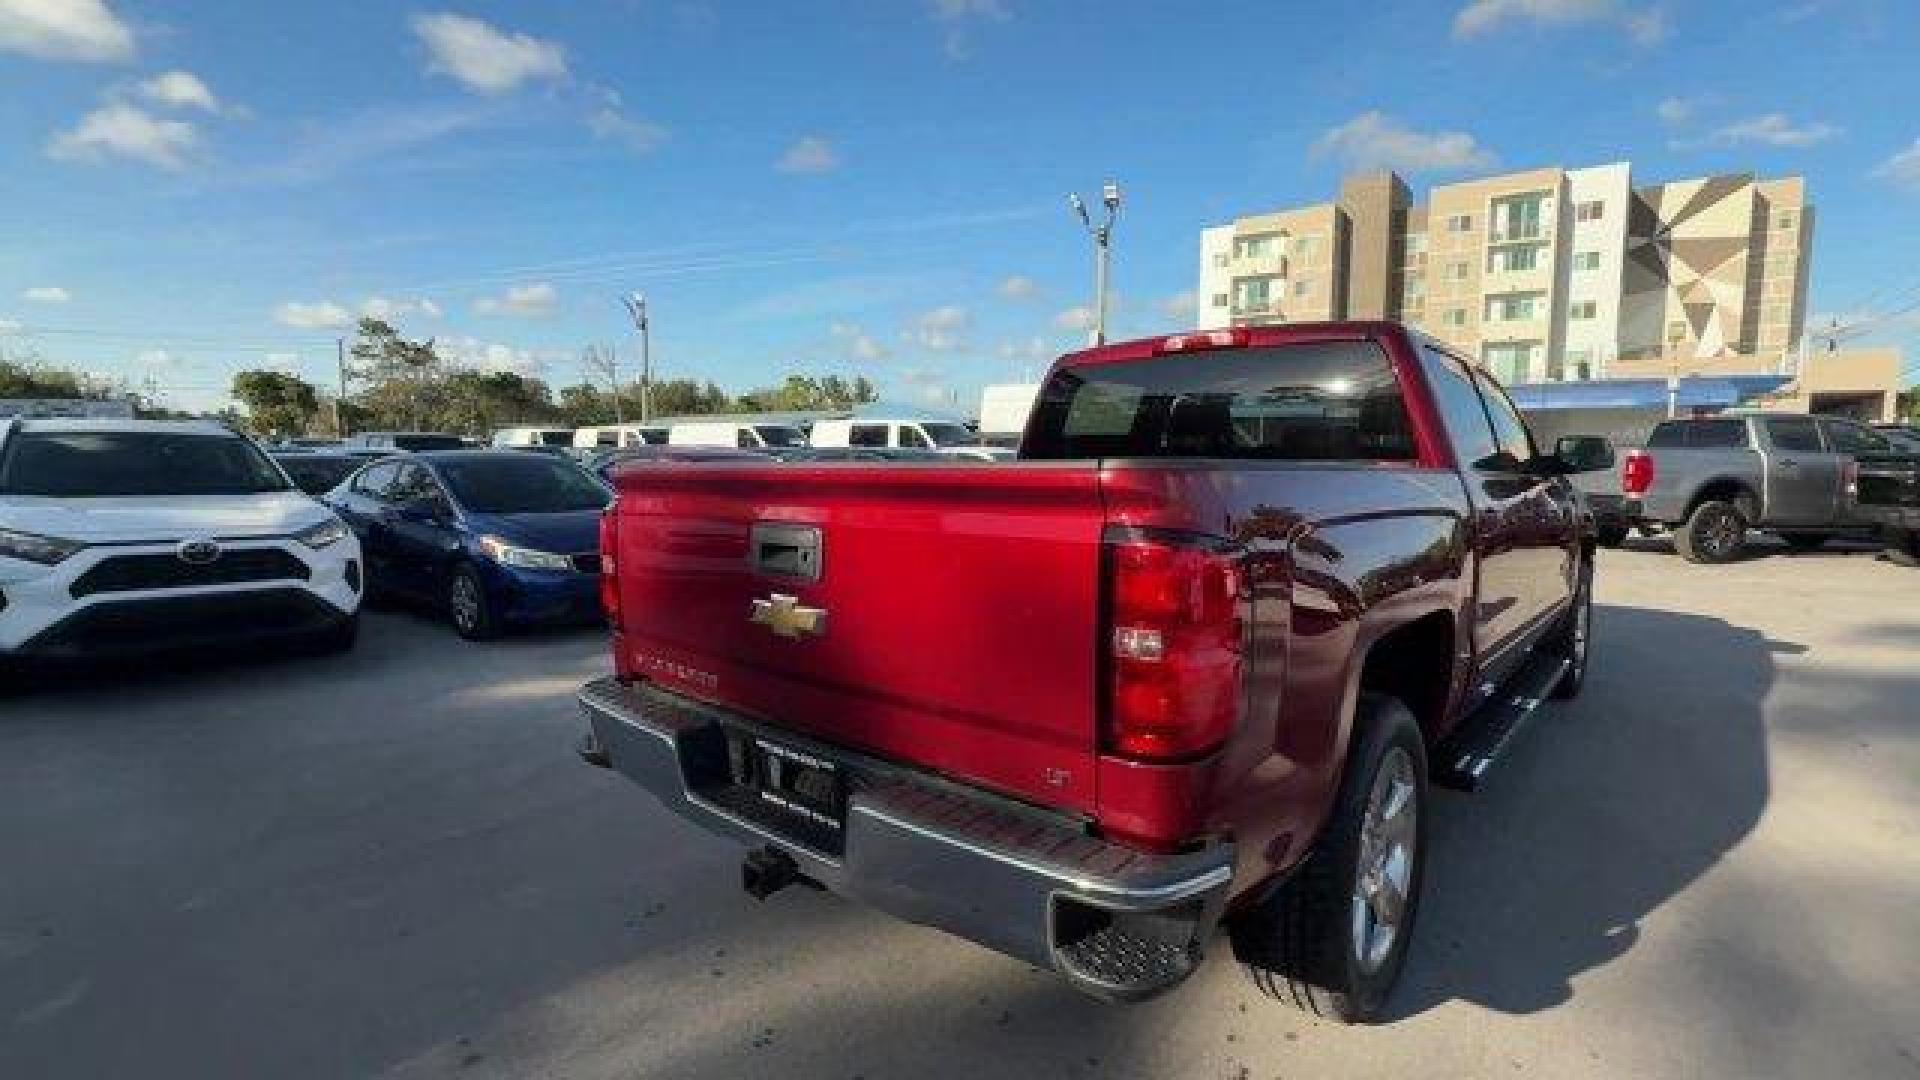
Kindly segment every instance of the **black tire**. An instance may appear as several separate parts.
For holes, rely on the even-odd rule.
[[[343,654],[352,650],[357,642],[360,623],[359,613],[357,611],[346,619],[316,634],[313,639],[312,650],[316,653],[323,655]]]
[[[1686,521],[1673,531],[1673,542],[1677,553],[1690,562],[1705,564],[1724,564],[1739,558],[1744,549],[1748,519],[1734,503],[1710,498],[1698,504]]]
[[[1888,560],[1896,565],[1911,568],[1920,568],[1920,530],[1893,531],[1887,536],[1885,553]]]
[[[1616,522],[1601,522],[1596,524],[1596,540],[1599,545],[1608,548],[1616,548],[1622,545],[1629,536],[1631,529],[1627,524]]]
[[[1568,658],[1571,662],[1567,670],[1552,688],[1551,695],[1558,699],[1571,699],[1578,696],[1583,686],[1588,664],[1592,634],[1591,628],[1593,565],[1588,559],[1583,565],[1575,588],[1572,607],[1546,643],[1546,647]]]
[[[495,637],[498,632],[497,615],[482,583],[470,567],[460,567],[450,578],[447,594],[446,607],[452,627],[463,638],[470,641],[483,641]]]
[[[1824,534],[1793,533],[1795,534],[1782,534],[1781,538],[1792,551],[1799,553],[1807,553],[1817,551],[1825,547],[1829,537]]]
[[[1315,1015],[1353,1024],[1377,1020],[1397,979],[1415,925],[1425,861],[1428,784],[1425,748],[1417,722],[1401,701],[1367,693],[1358,706],[1346,771],[1330,817],[1311,853],[1287,882],[1259,903],[1235,915],[1229,926],[1234,952],[1262,993]],[[1386,782],[1389,802],[1401,796],[1411,801],[1399,813],[1411,815],[1411,822],[1389,815],[1386,826],[1376,822],[1375,837],[1392,838],[1411,831],[1411,843],[1401,867],[1403,898],[1398,906],[1396,925],[1382,947],[1374,921],[1377,909],[1362,894],[1362,855],[1372,855],[1362,835],[1377,788]],[[1366,936],[1372,957],[1363,960],[1358,936]],[[1391,873],[1387,860],[1376,867],[1376,881]],[[1382,780],[1393,773],[1403,773],[1403,781]]]

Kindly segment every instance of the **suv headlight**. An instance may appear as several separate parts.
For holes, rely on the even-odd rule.
[[[512,545],[498,536],[486,535],[479,538],[479,546],[488,557],[500,565],[513,567],[554,570],[572,570],[572,561],[567,555],[553,553]]]
[[[311,549],[318,550],[328,547],[346,538],[349,534],[349,528],[337,517],[330,516],[327,520],[323,521],[294,534],[294,539]]]
[[[0,528],[0,556],[47,565],[56,565],[84,548],[84,544],[66,539],[44,536]]]

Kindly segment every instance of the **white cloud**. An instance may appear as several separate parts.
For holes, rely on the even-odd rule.
[[[931,0],[933,18],[941,30],[943,51],[952,60],[964,59],[970,54],[974,31],[980,24],[992,22],[1006,22],[1011,14],[1001,0]]]
[[[557,354],[520,348],[496,342],[491,342],[468,336],[436,340],[436,350],[444,358],[455,364],[489,373],[512,373],[527,377],[543,377],[550,361],[561,359]]]
[[[560,44],[517,32],[504,32],[481,20],[449,11],[415,15],[412,28],[429,52],[429,71],[446,74],[475,92],[492,95],[510,92],[530,81],[560,81],[568,75],[566,52]]]
[[[1471,0],[1457,12],[1453,24],[1454,37],[1461,39],[1470,39],[1497,32],[1511,26],[1562,27],[1586,23],[1609,23],[1617,26],[1635,43],[1645,46],[1658,44],[1669,36],[1671,29],[1663,9],[1656,6],[1639,9],[1628,8],[1618,0]]]
[[[391,298],[379,295],[370,295],[362,303],[359,310],[363,316],[385,320],[418,315],[430,318],[441,318],[442,310],[433,300],[425,298]]]
[[[185,121],[159,118],[136,106],[117,101],[111,101],[84,116],[73,129],[55,135],[46,148],[48,155],[56,160],[97,162],[116,157],[134,160],[171,170],[185,169],[199,149],[199,133],[193,125]]]
[[[669,133],[665,127],[644,118],[628,115],[619,92],[602,88],[599,93],[600,101],[587,116],[586,122],[589,129],[597,138],[622,144],[634,153],[643,155],[652,152],[666,139]]]
[[[1842,129],[1822,122],[1796,123],[1783,113],[1771,113],[1726,125],[1709,133],[1704,140],[1707,144],[1722,147],[1757,145],[1779,148],[1804,148],[1823,142],[1840,134]]]
[[[45,59],[99,62],[124,60],[133,56],[135,45],[133,31],[101,0],[0,0],[0,52],[16,52]]]
[[[544,282],[511,287],[499,297],[483,297],[475,302],[474,309],[481,314],[539,318],[552,315],[555,311],[557,296],[555,288],[550,284]]]
[[[955,351],[963,346],[966,332],[971,324],[970,314],[965,308],[955,305],[947,305],[925,313],[915,321],[911,337],[928,350],[939,352]]]
[[[274,317],[279,324],[299,329],[333,329],[344,328],[352,323],[354,317],[345,307],[333,302],[286,302],[275,308]]]
[[[0,318],[0,335],[16,334],[20,332],[24,329],[23,324],[16,320],[8,318]]]
[[[71,293],[66,288],[57,286],[39,286],[28,288],[22,291],[21,297],[26,300],[39,303],[49,303],[58,304],[65,303],[71,300]]]
[[[1040,335],[1034,335],[1022,341],[1002,341],[997,348],[997,353],[1002,359],[1034,362],[1052,359],[1056,352],[1055,347]]]
[[[1092,327],[1094,320],[1094,312],[1090,306],[1082,305],[1066,309],[1055,315],[1052,321],[1055,328],[1065,331],[1086,331]]]
[[[267,369],[279,371],[288,374],[298,374],[300,357],[298,353],[277,351],[264,353],[263,364]]]
[[[197,109],[217,116],[225,108],[204,81],[190,71],[175,69],[157,75],[140,83],[137,88],[140,95],[157,104],[178,109]]]
[[[1191,322],[1195,315],[1196,293],[1192,290],[1185,290],[1162,298],[1157,305],[1160,314],[1171,321],[1186,323]]]
[[[807,136],[798,140],[783,153],[774,166],[780,172],[794,174],[821,174],[837,170],[841,163],[838,154],[830,142],[818,136]]]
[[[830,326],[832,336],[841,341],[848,356],[857,361],[870,362],[884,359],[890,355],[890,349],[868,334],[858,325],[846,323],[835,323]]]
[[[150,349],[139,352],[134,359],[137,366],[150,372],[171,370],[179,367],[182,360],[163,349]]]
[[[1920,138],[1917,138],[1911,146],[1893,155],[1877,167],[1873,173],[1875,177],[1891,181],[1913,192],[1920,193]]]
[[[1697,103],[1691,99],[1679,97],[1669,97],[1660,101],[1654,110],[1661,122],[1670,126],[1683,125],[1693,118],[1697,108]]]
[[[1038,294],[1038,285],[1032,278],[1020,275],[1015,275],[1007,278],[1000,283],[997,290],[1001,296],[1010,300],[1022,301],[1034,299]]]
[[[1403,173],[1484,168],[1493,164],[1495,157],[1466,132],[1444,131],[1429,134],[1416,131],[1376,110],[1365,112],[1323,134],[1309,150],[1310,158],[1334,158],[1353,170],[1392,169]]]

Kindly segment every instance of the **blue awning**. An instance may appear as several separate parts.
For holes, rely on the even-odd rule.
[[[1616,379],[1573,382],[1523,384],[1508,388],[1516,404],[1524,410],[1601,409],[1665,409],[1668,403],[1668,385],[1665,379]],[[1756,375],[1752,376],[1687,377],[1679,381],[1677,404],[1681,410],[1730,408],[1777,389],[1791,380],[1787,376]]]

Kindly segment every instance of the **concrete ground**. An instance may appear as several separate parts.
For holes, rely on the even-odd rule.
[[[1859,554],[1771,555],[1720,569],[1680,563],[1657,541],[1636,549],[1601,554],[1595,663],[1583,698],[1545,711],[1487,791],[1437,795],[1425,905],[1390,1024],[1353,1030],[1307,1019],[1255,995],[1221,943],[1203,972],[1173,995],[1140,1007],[1102,1007],[1025,967],[960,941],[800,889],[757,905],[738,889],[738,853],[671,818],[618,777],[578,763],[570,691],[605,664],[597,634],[572,632],[470,646],[420,616],[375,612],[352,656],[87,676],[0,702],[0,1077],[838,1077],[1211,1076],[1920,1077],[1920,595],[1920,575]]]

